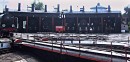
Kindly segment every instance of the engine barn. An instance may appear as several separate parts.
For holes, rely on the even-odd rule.
[[[14,16],[16,22],[17,20],[17,25],[16,27],[18,32],[36,33],[37,32],[56,32],[73,33],[120,33],[121,31],[121,18],[122,20],[121,12],[119,11],[112,11],[110,6],[107,7],[109,8],[101,7],[99,3],[94,7],[90,8],[94,11],[85,11],[83,5],[83,8],[80,8],[80,11],[74,11],[72,10],[72,6],[70,6],[70,11],[60,11],[59,6],[60,8],[59,4],[57,7],[57,11],[53,12],[48,12],[47,9],[47,5],[45,5],[45,11],[40,12],[34,11],[34,8],[32,4],[32,9],[29,13],[29,11],[21,11],[20,4],[19,2],[18,11],[8,11],[8,14]]]

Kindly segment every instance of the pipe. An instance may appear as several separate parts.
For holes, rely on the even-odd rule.
[[[47,12],[47,5],[45,5],[45,12]]]
[[[21,3],[18,3],[18,11],[21,11]]]
[[[70,12],[74,11],[72,10],[72,6],[70,6]]]
[[[34,12],[34,8],[36,7],[34,7],[35,5],[33,2],[32,7],[32,11],[30,12]]]
[[[58,3],[57,8],[57,12],[60,12],[60,5]]]

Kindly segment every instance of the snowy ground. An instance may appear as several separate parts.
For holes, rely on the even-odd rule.
[[[14,33],[15,38],[21,38],[26,39],[35,40],[34,37],[30,37],[32,36],[47,37],[53,37],[57,38],[63,36],[65,36],[67,39],[67,37],[70,38],[74,38],[79,39],[77,38],[84,39],[80,41],[82,45],[83,44],[111,44],[111,41],[113,45],[118,45],[129,46],[130,44],[130,42],[127,40],[129,40],[130,34],[129,33],[117,34],[111,34],[107,35],[99,34],[79,34],[65,33],[66,34],[58,33],[44,34],[30,33],[21,33],[23,34],[19,33]],[[108,38],[105,40],[99,40],[89,39],[85,39],[89,36],[100,36]],[[78,39],[77,41],[73,41],[73,44],[78,44],[79,43]],[[65,41],[63,42],[69,44],[72,42],[70,41]],[[62,41],[58,41],[56,42],[60,42]]]
[[[30,33],[32,34],[26,33],[21,33],[23,34],[19,33],[16,33],[18,34],[14,33],[14,35],[15,37],[13,38],[19,38],[31,40],[37,40],[33,38],[35,37],[31,37],[33,36],[44,37],[42,38],[48,37],[52,37],[59,38],[65,36],[63,37],[68,37],[75,38],[80,39],[78,38],[83,39],[79,42],[78,40],[74,40],[73,42],[68,40],[67,42],[67,40],[65,41],[57,40],[59,41],[53,41],[53,42],[57,43],[55,42],[60,43],[61,43],[61,42],[65,44],[73,44],[71,43],[76,44],[80,44],[78,43],[83,44],[103,44],[112,45],[110,44],[115,45],[119,45],[123,46],[128,47],[130,46],[129,40],[130,34],[129,33],[119,34],[111,34],[107,35],[99,34],[70,34],[72,33],[66,34],[60,34],[62,33],[58,34],[57,33],[49,34],[39,34],[33,33],[35,34]],[[84,51],[96,52],[97,54],[97,52],[100,53],[109,55],[112,53],[110,51],[106,51],[104,50],[100,51],[95,49],[94,50],[92,49],[82,48],[79,49]],[[100,36],[108,38],[106,40],[92,39],[88,39],[89,36]],[[113,55],[118,56],[120,56],[125,57],[125,53],[120,53],[113,51],[112,50]],[[51,40],[46,41],[42,42],[42,43],[40,41],[40,44],[45,43],[44,44],[48,45],[52,45],[53,44],[49,44],[43,42],[52,42]],[[77,50],[80,48],[75,47],[73,47],[65,46],[65,48],[77,49]],[[130,54],[127,54],[127,57],[130,57]],[[35,43],[39,43],[39,42],[35,42]],[[58,45],[59,47],[61,46],[59,45]]]
[[[0,54],[0,62],[40,62],[38,60],[28,54],[23,52],[17,52],[19,51],[15,52],[11,52],[4,54]]]

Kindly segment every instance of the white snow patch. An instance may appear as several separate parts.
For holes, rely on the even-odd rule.
[[[16,62],[28,62],[24,59],[17,61],[13,61]]]

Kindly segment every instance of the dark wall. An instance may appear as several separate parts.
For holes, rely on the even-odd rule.
[[[25,31],[28,32],[56,32],[55,28],[57,27],[55,26],[63,26],[65,27],[65,31],[63,32],[74,33],[120,33],[121,31],[121,14],[119,13],[65,13],[66,17],[64,18],[60,18],[60,13],[16,13],[16,14],[12,12],[12,13],[9,14],[15,15],[14,16],[19,18],[19,24],[23,25],[22,24],[21,22],[24,20],[25,20],[27,21],[28,18],[28,21],[26,27]],[[20,26],[18,32],[22,32],[21,28]]]

